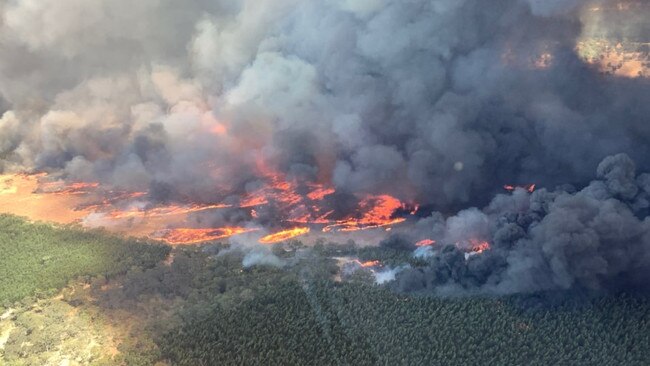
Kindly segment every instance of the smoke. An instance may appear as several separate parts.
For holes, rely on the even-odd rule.
[[[415,249],[413,253],[413,257],[416,258],[424,259],[432,257],[434,254],[432,247],[428,246],[424,246],[426,247],[420,247]]]
[[[244,268],[247,268],[258,265],[263,265],[275,267],[283,267],[286,263],[281,259],[275,255],[269,250],[266,250],[265,247],[259,247],[261,248],[254,249],[247,253],[242,260],[242,264]]]
[[[373,275],[377,284],[384,284],[395,280],[397,274],[406,269],[411,268],[408,266],[399,266],[401,267],[389,268],[383,270],[373,271]]]
[[[530,6],[532,13],[536,15],[545,16],[561,15],[571,11],[575,9],[582,3],[589,3],[589,1],[577,0],[525,0]]]
[[[187,1],[63,0],[0,1],[0,170],[54,171],[69,180],[97,181],[127,190],[148,192],[147,200],[237,204],[243,195],[261,189],[266,171],[278,172],[293,180],[331,184],[337,191],[326,198],[322,212],[349,213],[360,194],[387,194],[446,213],[473,206],[485,209],[466,209],[448,219],[439,213],[419,222],[415,230],[437,240],[437,244],[416,254],[428,266],[402,270],[393,282],[404,291],[467,291],[505,293],[581,287],[606,289],[637,278],[647,269],[650,175],[635,175],[635,163],[641,171],[650,171],[649,79],[606,76],[576,54],[576,42],[587,37],[604,37],[613,42],[650,39],[647,23],[650,7],[641,3],[629,5],[635,22],[626,23],[610,11],[593,12],[591,8],[616,9],[614,0],[539,1],[535,0],[416,0],[400,1],[378,0],[191,0]],[[195,225],[238,223],[250,220],[249,213],[223,209]],[[568,186],[529,193],[521,190],[489,200],[503,185],[536,183],[543,188],[568,183],[584,189],[577,191]],[[272,226],[280,208],[272,202],[257,212],[259,223]],[[478,240],[489,241],[493,249],[465,258]],[[250,254],[249,263],[282,264],[266,255]],[[589,183],[596,165],[599,180]]]
[[[180,4],[170,1],[41,1],[17,0],[0,6],[0,106],[7,110],[1,121],[0,157],[8,170],[45,170],[61,172],[70,180],[96,180],[127,189],[156,191],[152,199],[210,201],[240,194],[259,180],[259,161],[294,178],[332,183],[340,193],[386,193],[443,209],[481,203],[502,184],[535,182],[549,187],[562,182],[586,183],[591,167],[606,155],[623,151],[647,168],[649,131],[646,125],[648,84],[647,80],[605,78],[573,53],[588,6],[608,1],[561,1],[501,0],[487,4],[478,0],[398,1],[325,0],[305,2],[294,0],[191,1]],[[647,26],[625,31],[647,39]],[[547,52],[553,56],[547,64],[537,59]],[[647,14],[647,6],[634,11]]]
[[[620,154],[604,158],[597,168],[597,179],[578,192],[570,187],[560,187],[552,191],[541,189],[531,194],[523,189],[517,189],[511,194],[497,195],[484,210],[470,209],[446,219],[444,230],[436,235],[431,233],[440,245],[417,249],[414,255],[426,261],[426,265],[401,271],[393,284],[400,291],[444,294],[495,293],[500,294],[572,289],[609,290],[648,288],[646,280],[650,272],[650,222],[648,218],[648,174],[636,174],[635,164],[627,155]],[[487,240],[492,247],[479,254],[466,255],[470,249],[464,246],[471,240]]]

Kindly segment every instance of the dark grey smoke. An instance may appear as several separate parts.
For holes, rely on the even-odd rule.
[[[417,224],[415,232],[438,240],[437,249],[418,248],[418,257],[429,265],[402,271],[394,284],[403,290],[445,293],[506,293],[582,287],[608,289],[636,283],[647,275],[650,252],[647,214],[650,206],[650,174],[635,175],[635,162],[640,171],[650,171],[650,79],[607,76],[579,56],[575,44],[586,39],[604,39],[610,42],[650,42],[650,5],[630,1],[628,11],[616,12],[618,0],[192,0],[182,2],[170,0],[0,0],[0,171],[45,170],[61,173],[70,180],[99,181],[125,189],[147,191],[154,202],[190,201],[232,203],[263,185],[259,163],[298,180],[332,183],[338,190],[323,203],[323,212],[334,211],[338,218],[353,210],[358,193],[389,194],[449,213],[456,208],[478,206],[445,219],[439,212]],[[234,209],[215,212],[207,224],[250,221],[250,211]],[[502,185],[537,183],[541,188],[569,184],[529,194],[521,190],[489,200]],[[275,226],[283,208],[273,202],[259,210],[260,224]],[[490,240],[492,250],[465,258],[472,239]],[[411,249],[413,244],[395,236],[382,244],[396,250]],[[599,180],[589,183],[596,166]]]
[[[417,268],[406,269],[398,274],[393,286],[402,291],[444,294],[462,294],[479,293],[496,294],[575,289],[614,291],[626,289],[650,289],[647,279],[650,275],[650,218],[648,214],[648,174],[637,175],[633,161],[625,153],[607,157],[598,165],[596,179],[577,193],[561,187],[552,191],[541,189],[531,194],[519,188],[514,193],[497,195],[484,210],[466,210],[443,221],[440,217],[423,221],[434,230],[428,234],[439,242],[425,257],[426,264]],[[470,239],[488,240],[492,249],[476,255],[466,255]]]
[[[501,185],[535,183],[548,187],[567,182],[585,184],[593,167],[606,155],[624,151],[644,169],[649,169],[649,80],[606,77],[579,58],[574,50],[578,38],[594,36],[648,41],[647,6],[637,3],[629,13],[637,20],[628,24],[588,10],[591,6],[611,7],[615,1],[459,0],[284,0],[192,1],[150,0],[137,1],[20,0],[0,2],[0,107],[6,111],[0,120],[0,159],[5,170],[51,170],[64,172],[69,179],[97,180],[133,190],[151,190],[153,199],[167,200],[181,198],[213,202],[241,194],[260,180],[255,164],[260,160],[294,178],[333,182],[343,198],[352,193],[387,193],[442,209],[484,204]],[[546,52],[553,56],[546,68],[535,67],[536,60]],[[226,134],[208,133],[217,123],[225,127]]]

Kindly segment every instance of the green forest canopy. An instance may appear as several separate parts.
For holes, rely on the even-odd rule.
[[[650,303],[646,297],[626,295],[576,298],[568,297],[550,304],[539,301],[538,294],[493,298],[469,298],[445,299],[397,294],[373,283],[372,276],[362,273],[342,282],[332,280],[337,268],[328,252],[400,262],[400,251],[378,248],[359,250],[352,247],[322,246],[282,269],[266,266],[242,267],[243,253],[233,250],[223,252],[224,245],[173,249],[171,261],[163,262],[171,250],[167,246],[109,235],[105,232],[30,223],[12,216],[0,215],[0,299],[4,304],[39,293],[50,293],[82,275],[93,285],[82,291],[71,291],[62,300],[83,312],[87,309],[116,309],[151,319],[144,331],[134,334],[120,345],[120,355],[104,365],[150,365],[158,363],[176,365],[409,365],[420,364],[465,365],[478,364],[531,365],[567,364],[576,365],[647,365],[647,356],[650,352]],[[35,346],[25,352],[24,344],[51,344],[50,338],[55,336],[22,320],[31,319],[28,307],[16,320],[18,328],[10,334],[4,356],[11,364],[36,364],[50,354],[37,355]],[[273,251],[290,259],[303,246],[298,241],[288,250],[278,247]],[[117,286],[100,286],[110,282]],[[44,319],[44,323],[61,321]]]
[[[50,293],[64,286],[72,279],[86,275],[104,275],[108,277],[125,272],[134,265],[150,267],[166,257],[170,250],[167,246],[149,243],[134,239],[125,239],[96,230],[92,231],[70,226],[57,227],[44,223],[31,223],[22,218],[9,215],[0,215],[0,280],[0,306],[7,306],[12,302],[40,293]]]

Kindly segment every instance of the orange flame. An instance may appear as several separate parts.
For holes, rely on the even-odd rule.
[[[396,213],[407,215],[417,214],[418,204],[404,204],[398,199],[389,195],[372,195],[360,197],[355,210],[348,215],[333,217],[335,210],[326,210],[318,203],[337,191],[327,183],[302,181],[298,178],[290,179],[282,173],[273,171],[261,158],[256,165],[261,187],[241,197],[239,204],[233,205],[216,202],[209,204],[192,203],[151,206],[146,197],[147,192],[131,192],[115,190],[93,182],[77,182],[69,184],[61,180],[46,182],[47,174],[29,176],[31,199],[43,201],[48,196],[47,202],[60,201],[54,207],[72,207],[72,212],[61,212],[60,208],[48,214],[47,219],[69,223],[68,216],[89,226],[101,226],[117,231],[126,231],[133,235],[147,235],[163,227],[176,226],[185,220],[184,215],[209,210],[234,207],[249,209],[251,219],[261,219],[261,211],[256,207],[272,203],[280,214],[280,220],[302,226],[263,237],[261,243],[273,243],[308,233],[310,225],[321,225],[322,232],[339,231],[348,232],[383,227],[388,231],[390,226],[407,221],[404,217],[395,217]],[[181,230],[168,232],[170,243],[193,243],[229,235],[228,232],[221,233],[212,229],[191,232]],[[22,188],[14,188],[14,183],[8,183],[0,191],[9,203],[13,204],[10,212],[24,212],[13,208],[18,206],[18,199],[10,196],[11,192],[23,193]],[[43,215],[32,215],[33,211],[43,211],[35,205],[29,212],[30,217],[43,217]],[[221,187],[224,193],[230,191],[225,187]]]
[[[335,193],[335,189],[331,188],[321,187],[323,186],[317,186],[314,190],[307,194],[307,196],[310,200],[317,201],[323,200],[325,196]]]
[[[109,210],[111,206],[118,202],[127,201],[142,197],[147,195],[147,192],[120,192],[110,191],[106,193],[110,196],[102,198],[100,202],[94,201],[89,202],[78,205],[78,210],[88,210],[96,212]]]
[[[381,265],[381,263],[379,260],[375,260],[362,262],[358,260],[355,260],[355,262],[364,268],[376,267]]]
[[[239,207],[248,207],[266,204],[269,199],[276,201],[285,205],[293,205],[299,203],[303,198],[296,193],[296,182],[290,182],[280,173],[276,172],[265,164],[264,160],[258,157],[256,161],[256,166],[261,175],[267,181],[268,185],[257,190],[244,199]]]
[[[393,213],[404,206],[398,199],[388,195],[381,195],[379,196],[372,196],[365,199],[360,202],[359,207],[362,215],[359,219],[351,218],[337,221],[335,224],[329,225],[323,228],[323,232],[329,232],[335,230],[347,232],[388,226],[400,223],[407,220],[404,218],[392,218]]]
[[[302,215],[292,218],[288,219],[287,221],[296,223],[309,224],[329,224],[333,221],[327,219],[327,217],[335,211],[329,211],[315,218],[309,213],[305,213]],[[310,208],[314,213],[318,213],[320,210],[316,205]],[[300,208],[306,209],[304,206]]]
[[[415,204],[412,209],[411,209],[409,213],[412,215],[413,215],[417,214],[418,210],[419,212],[420,206],[419,204]]]
[[[262,195],[250,195],[242,200],[240,203],[239,207],[243,208],[247,208],[251,207],[260,206],[268,204],[268,200]]]
[[[345,218],[337,220],[328,218],[334,211],[323,212],[315,202],[323,200],[327,196],[337,192],[334,188],[322,183],[302,183],[295,180],[288,180],[283,173],[279,173],[266,164],[264,159],[259,156],[256,160],[256,168],[265,181],[266,185],[244,196],[239,204],[240,208],[250,208],[274,202],[282,212],[288,213],[284,221],[303,224],[321,224],[326,225],[322,230],[323,232],[338,231],[354,231],[389,226],[405,221],[407,219],[391,217],[398,209],[407,210],[412,214],[416,213],[419,207],[415,205],[406,205],[390,195],[370,196],[366,197],[360,201],[356,213]],[[304,195],[297,193],[306,187],[310,190]]]
[[[44,173],[30,174],[26,173],[0,175],[0,182],[4,187],[0,189],[4,193],[0,195],[0,212],[25,216],[33,220],[41,220],[67,224],[77,221],[90,213],[88,210],[78,210],[77,207],[82,204],[89,194],[95,192],[91,191],[99,185],[95,183],[77,183],[69,185],[62,181],[50,182],[41,182],[48,175]]]
[[[482,253],[487,250],[491,249],[489,242],[475,239],[471,239],[469,240],[471,247],[471,252],[478,253]]]
[[[86,194],[95,189],[99,187],[100,183],[90,182],[77,182],[66,185],[66,184],[60,181],[50,182],[42,183],[39,189],[40,189],[45,193],[59,195],[77,195]]]
[[[433,245],[437,242],[436,241],[431,239],[425,239],[418,241],[415,245],[418,247],[432,246]]]
[[[160,239],[161,239],[170,244],[176,245],[189,244],[193,244],[227,238],[232,236],[258,230],[256,229],[250,229],[239,227],[222,227],[224,228],[208,229],[182,228],[172,229],[168,230]]]
[[[310,232],[310,228],[306,227],[297,227],[291,229],[285,230],[265,236],[260,239],[259,238],[259,242],[263,244],[271,244],[276,243],[306,234]]]
[[[181,215],[208,210],[231,207],[230,205],[220,204],[211,204],[207,205],[193,204],[186,206],[178,206],[174,205],[143,210],[137,209],[122,211],[114,211],[107,214],[110,217],[114,219],[119,219],[135,217],[156,217],[177,215]]]

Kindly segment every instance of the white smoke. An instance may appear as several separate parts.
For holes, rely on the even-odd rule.
[[[401,266],[399,267],[391,268],[387,268],[382,270],[372,271],[373,275],[377,284],[384,284],[395,280],[397,274],[405,269],[410,268],[409,266]]]
[[[242,262],[243,267],[247,268],[258,265],[261,265],[277,267],[282,267],[286,264],[283,260],[272,253],[264,247],[260,247],[252,250],[245,255]]]
[[[419,247],[415,249],[413,253],[413,257],[419,259],[424,259],[432,257],[434,255],[434,251],[432,247],[430,246],[426,246],[422,247]]]

